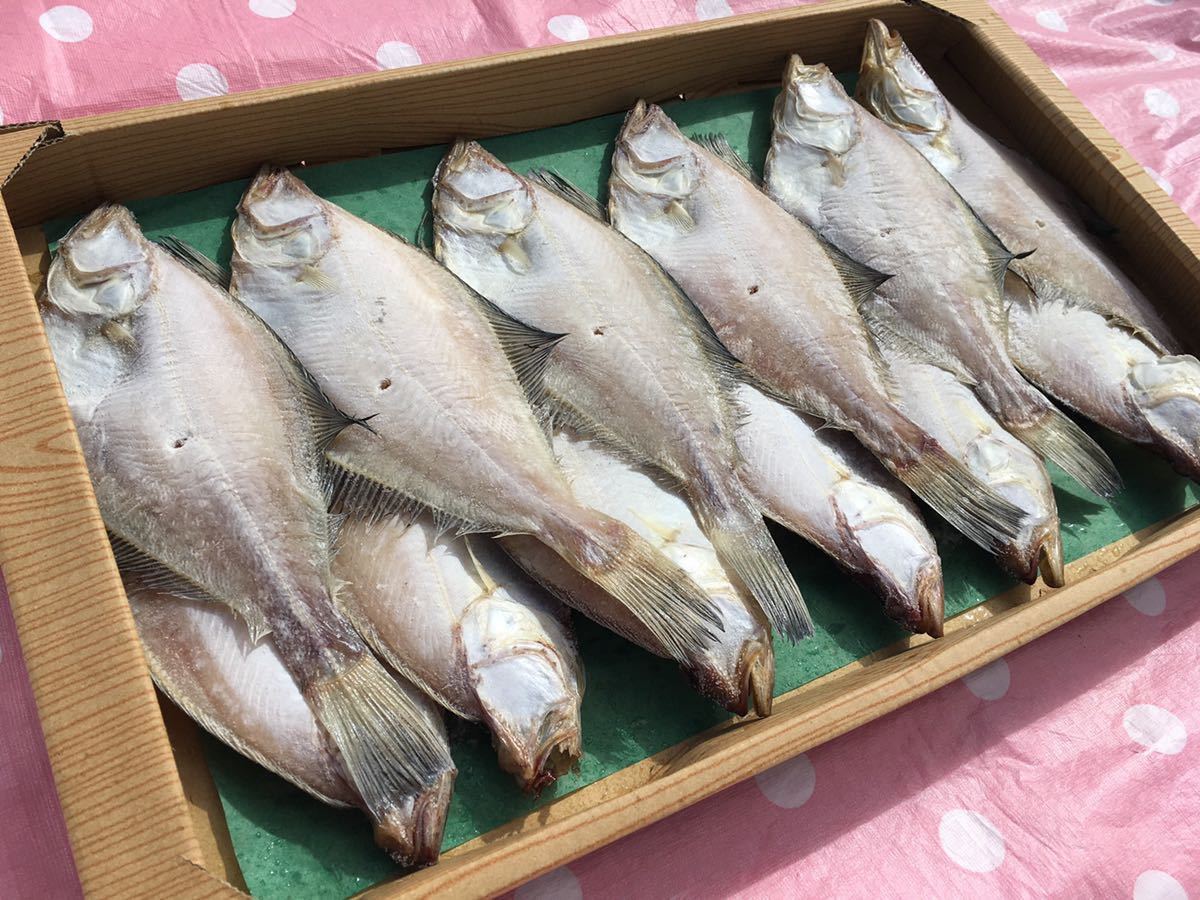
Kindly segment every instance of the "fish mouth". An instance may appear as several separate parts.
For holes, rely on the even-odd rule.
[[[910,585],[902,584],[880,573],[866,577],[869,584],[882,598],[885,614],[893,621],[914,634],[927,634],[935,638],[942,637],[944,632],[944,585],[939,557],[935,556],[924,563]]]
[[[904,48],[904,43],[898,31],[892,31],[880,19],[871,19],[868,24],[868,30],[864,43],[862,57],[860,63],[860,72],[870,69],[889,69]]]
[[[785,68],[784,79],[784,85],[820,83],[833,74],[823,62],[811,65],[806,65],[799,54],[793,54],[789,58]]]
[[[501,769],[514,776],[524,791],[536,795],[575,766],[582,754],[581,730],[577,704],[561,703],[547,711],[536,728],[529,729],[522,734],[493,718],[485,705],[485,712],[494,737],[494,742]]]
[[[733,672],[727,671],[710,659],[698,661],[687,669],[687,675],[697,691],[737,716],[745,716],[752,712],[761,717],[769,715],[772,709],[775,677],[775,661],[773,649],[768,637],[755,638],[743,643]]]
[[[392,809],[384,819],[374,822],[374,836],[377,844],[389,853],[396,862],[405,867],[424,867],[435,863],[438,859],[456,771],[452,769],[441,774],[429,788],[419,795],[409,798],[410,802]]]
[[[1039,552],[1039,569],[1043,580],[1049,587],[1056,588],[1065,586],[1065,577],[1062,545],[1059,531],[1055,529],[1042,541]]]
[[[1064,585],[1064,565],[1061,538],[1057,525],[1053,523],[1048,523],[1034,531],[1027,540],[1007,544],[995,555],[1001,566],[1012,575],[1027,584],[1035,584],[1040,573],[1047,586],[1056,588]]]

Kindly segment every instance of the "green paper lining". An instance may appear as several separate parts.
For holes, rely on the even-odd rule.
[[[443,844],[447,850],[571,791],[619,771],[722,721],[728,714],[697,695],[673,665],[641,651],[591,623],[576,617],[579,642],[588,675],[583,717],[585,754],[580,767],[534,801],[498,769],[488,735],[479,727],[451,721],[454,757],[460,771]],[[343,897],[401,872],[373,843],[370,826],[361,812],[328,808],[209,737],[205,749],[245,879],[253,895],[266,898]],[[773,530],[817,621],[815,635],[798,647],[776,641],[778,696],[897,641],[904,634],[881,615],[877,599],[843,575],[822,553],[779,529]],[[1066,561],[1072,561],[1189,507],[1200,499],[1196,486],[1173,473],[1165,462],[1097,429],[1088,428],[1115,460],[1128,486],[1112,503],[1099,503],[1052,465]],[[427,239],[429,180],[446,147],[430,147],[305,169],[297,173],[318,193],[379,226],[414,239]],[[613,140],[623,116],[609,115],[564,126],[482,141],[489,150],[521,172],[537,167],[551,168],[603,202]],[[229,228],[246,180],[129,204],[150,238],[173,234],[227,265],[231,251]],[[742,156],[760,168],[769,141],[774,91],[759,91],[665,105],[686,134],[723,133]],[[926,513],[944,563],[947,617],[963,612],[1014,584],[987,556]],[[49,239],[62,235],[74,220],[60,220],[46,225]]]

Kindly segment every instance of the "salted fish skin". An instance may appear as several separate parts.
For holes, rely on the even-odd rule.
[[[425,514],[411,521],[394,517],[373,523],[352,515],[341,526],[333,573],[346,584],[339,593],[339,604],[375,649],[394,667],[409,676],[447,709],[466,719],[484,722],[492,731],[500,763],[528,791],[539,791],[576,763],[582,751],[580,713],[584,672],[564,610],[540,588],[530,582],[489,538],[440,535],[431,515]]]
[[[543,385],[552,414],[620,448],[677,481],[686,492],[719,555],[745,582],[777,629],[794,641],[811,634],[812,624],[800,592],[770,536],[761,515],[737,476],[729,361],[690,302],[644,251],[608,225],[589,197],[550,173],[521,176],[474,142],[458,142],[443,159],[435,176],[433,197],[435,253],[444,264],[510,316],[562,337],[548,357]]]
[[[742,384],[736,396],[745,413],[739,433],[743,479],[771,518],[820,548],[879,595],[888,616],[910,631],[940,636],[943,628],[944,592],[940,557],[935,543],[906,490],[847,433],[823,427],[819,421],[792,410],[752,386]]]
[[[1181,352],[1170,330],[1150,301],[1107,255],[1071,203],[1067,189],[1020,154],[980,131],[945,98],[897,34],[873,19],[864,49],[858,96],[869,111],[890,126],[943,174],[1007,244],[1016,247],[1038,247],[1035,253],[1013,265],[1027,285],[1008,280],[1008,349],[1022,373],[1050,395],[1106,428],[1164,454],[1181,474],[1200,481],[1200,361]]]
[[[333,605],[328,565],[330,532],[325,506],[325,473],[311,408],[300,392],[291,358],[261,322],[219,289],[144,238],[128,209],[105,205],[84,219],[64,239],[48,274],[43,319],[103,517],[126,564],[125,549],[236,610],[256,637],[269,630],[275,647],[340,755],[344,769],[374,819],[378,840],[401,861],[419,863],[436,859],[453,768],[441,723],[396,684]],[[413,803],[420,807],[420,822],[410,816]]]
[[[404,496],[466,530],[525,533],[541,539],[586,576],[599,582],[633,609],[679,658],[708,642],[716,616],[701,590],[624,526],[581,505],[572,494],[500,341],[496,319],[474,293],[429,255],[318,197],[290,172],[265,167],[246,189],[233,228],[233,292],[278,331],[338,405],[370,418],[371,429],[347,429],[329,445],[328,455],[342,473]]]
[[[765,168],[765,182],[772,197],[850,256],[893,277],[879,287],[873,302],[880,304],[912,335],[911,345],[949,359],[967,375],[981,401],[1008,430],[1100,496],[1110,496],[1120,489],[1120,478],[1104,451],[1020,374],[1009,357],[1003,340],[1003,272],[1017,256],[995,237],[940,174],[892,130],[855,103],[825,65],[807,66],[795,55],[785,69],[783,89],[775,105],[772,141]]]
[[[732,582],[686,500],[678,491],[667,488],[651,470],[634,464],[598,442],[561,428],[554,436],[553,445],[580,498],[629,525],[686,571],[710,596],[722,616],[722,628],[716,642],[681,665],[699,692],[740,716],[753,711],[766,716],[771,710],[774,680],[774,656],[769,625],[749,594]],[[528,537],[514,536],[501,539],[501,546],[548,589],[559,595],[573,597],[574,604],[585,608],[588,615],[652,653],[666,657],[668,653],[643,626],[595,585],[585,581]]]
[[[793,405],[855,435],[887,467],[965,535],[986,548],[1014,533],[1022,513],[990,492],[898,409],[889,393],[884,369],[856,304],[875,289],[882,276],[847,259],[777,205],[746,177],[743,164],[686,138],[660,108],[640,102],[627,116],[617,140],[609,186],[609,213],[614,225],[651,254],[698,306],[719,338],[754,379]]]

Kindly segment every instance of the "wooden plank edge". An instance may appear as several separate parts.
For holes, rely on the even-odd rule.
[[[4,207],[0,205],[0,561],[81,883],[88,896],[126,896],[175,877],[175,858],[202,861],[151,682],[91,488],[91,484],[42,327],[20,248]]]
[[[1047,591],[1035,602],[997,608],[1018,598],[1019,591],[993,607],[982,621],[969,621],[970,613],[954,618],[945,638],[925,641],[907,651],[873,663],[860,661],[779,697],[771,718],[730,723],[667,750],[488,833],[447,854],[439,865],[367,889],[360,896],[374,900],[451,894],[456,897],[484,897],[500,893],[570,861],[919,698],[1047,633],[1193,552],[1200,543],[1200,509],[1196,508],[1099,550],[1071,564],[1078,570],[1100,563],[1099,569],[1066,587]],[[571,811],[557,816],[556,808],[568,801]]]

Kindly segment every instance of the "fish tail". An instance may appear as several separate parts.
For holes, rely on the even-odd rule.
[[[1033,424],[1024,426],[1005,423],[1005,427],[1016,437],[1044,458],[1054,462],[1083,486],[1102,497],[1110,497],[1122,490],[1123,482],[1112,461],[1099,445],[1069,418],[1056,408],[1048,405]]]
[[[451,790],[456,772],[439,716],[413,692],[405,691],[372,655],[365,653],[331,676],[314,682],[306,692],[315,714],[337,749],[343,767],[375,823],[376,840],[403,865],[425,865],[437,860]]]
[[[916,458],[891,467],[899,479],[959,531],[975,543],[995,553],[1018,538],[1025,515],[1023,510],[1001,497],[933,439],[927,437],[920,453]]]
[[[701,523],[720,560],[741,582],[758,603],[772,625],[794,643],[812,635],[814,627],[812,619],[801,592],[768,530],[761,514],[747,496],[734,494],[719,505],[710,501],[697,502],[697,509]]]
[[[711,598],[685,573],[624,524],[592,510],[584,527],[568,521],[541,537],[576,570],[600,586],[625,607],[643,624],[670,657],[685,665],[714,641],[716,633],[723,630],[722,621]]]

